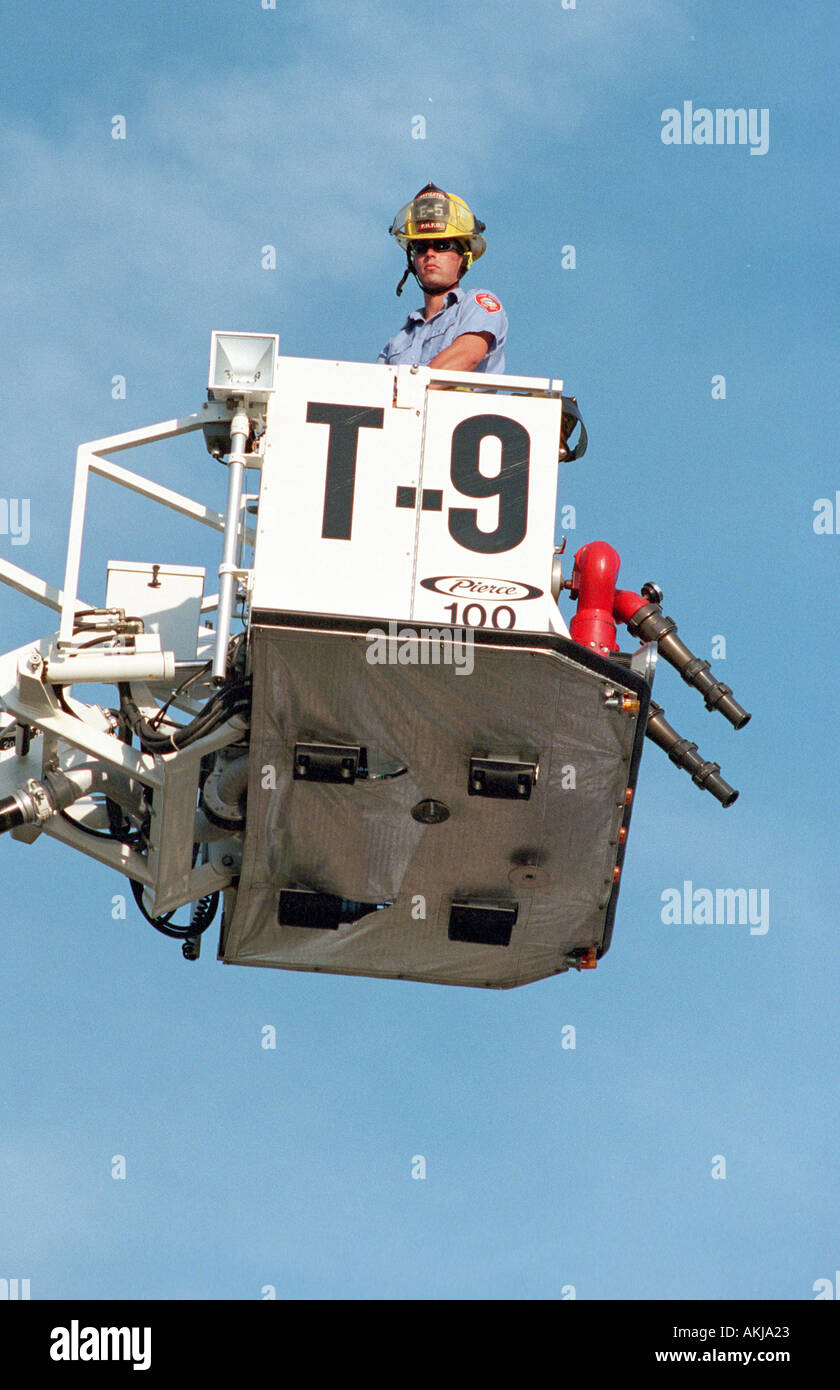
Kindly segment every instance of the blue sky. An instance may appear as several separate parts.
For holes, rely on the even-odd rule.
[[[586,460],[561,472],[559,498],[577,509],[568,549],[603,536],[621,552],[625,587],[656,579],[687,643],[707,658],[716,635],[727,640],[719,671],[754,717],[737,736],[661,665],[655,692],[671,720],[742,792],[725,813],[649,744],[642,767],[612,948],[599,967],[502,994],[219,966],[209,940],[196,967],[129,909],[125,922],[110,917],[118,877],[53,843],[0,845],[4,889],[0,1098],[0,1277],[30,1278],[32,1297],[188,1298],[405,1297],[812,1298],[814,1282],[839,1268],[836,1005],[837,795],[835,612],[840,533],[816,534],[814,504],[840,487],[836,440],[837,18],[825,7],[655,0],[528,4],[516,16],[495,0],[462,13],[439,3],[260,5],[259,0],[53,4],[30,7],[4,35],[0,108],[0,299],[14,436],[3,451],[4,497],[31,499],[29,544],[0,535],[0,555],[60,585],[77,443],[195,410],[202,399],[211,328],[277,332],[288,354],[371,361],[413,302],[393,297],[402,259],[386,230],[395,211],[429,178],[465,197],[487,224],[488,251],[468,282],[499,295],[509,315],[508,371],[561,376],[578,397],[592,438]],[[216,543],[93,484],[83,592],[103,597],[107,557],[214,565]],[[769,148],[662,144],[662,111],[686,102],[769,111]],[[768,890],[770,928],[662,924],[662,892],[684,884]],[[133,466],[221,509],[225,477],[195,442],[135,456]],[[50,630],[47,611],[10,591],[3,602],[3,651]],[[277,246],[277,269],[261,268],[263,245]],[[576,269],[561,269],[561,246],[575,246]],[[113,375],[126,376],[126,399],[111,399]],[[125,1155],[126,1179],[111,1178],[112,1155]],[[276,1051],[259,1046],[267,1024],[277,1028]],[[125,117],[126,140],[110,138],[114,115]],[[426,1157],[426,1180],[411,1179],[416,1154]],[[726,377],[726,399],[712,398],[713,376]]]

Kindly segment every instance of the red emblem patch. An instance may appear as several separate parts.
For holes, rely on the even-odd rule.
[[[476,295],[476,302],[489,312],[498,312],[501,308],[500,304],[490,293],[482,292]]]

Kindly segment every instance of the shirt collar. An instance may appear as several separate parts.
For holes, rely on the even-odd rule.
[[[442,308],[438,313],[442,313],[446,309],[463,297],[464,291],[459,285],[447,292],[446,300]],[[425,317],[425,308],[419,308],[409,313],[407,322],[426,322]],[[438,317],[435,314],[433,318]]]

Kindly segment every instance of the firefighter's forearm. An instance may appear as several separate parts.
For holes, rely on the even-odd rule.
[[[454,371],[471,371],[486,357],[493,335],[468,333],[458,337],[431,360],[428,365]]]

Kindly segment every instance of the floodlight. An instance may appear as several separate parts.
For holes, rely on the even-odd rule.
[[[211,399],[223,402],[232,396],[246,397],[252,402],[265,403],[274,389],[275,366],[279,349],[279,335],[212,331],[211,337],[210,360],[208,387]]]

